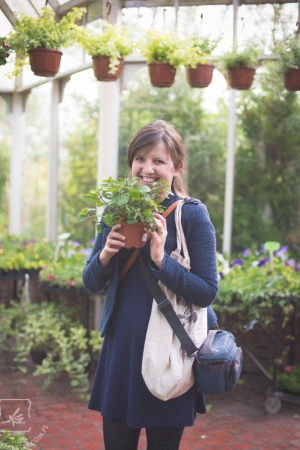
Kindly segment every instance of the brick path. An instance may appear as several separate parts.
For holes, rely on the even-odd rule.
[[[256,449],[263,450],[286,449],[290,450],[300,448],[300,406],[283,403],[280,412],[276,414],[269,414],[264,410],[265,392],[268,386],[268,382],[262,375],[252,374],[243,374],[242,379],[244,383],[236,387],[232,392],[219,396],[207,396],[206,399],[211,408],[210,412],[203,416],[197,415],[195,427],[190,427],[185,430],[180,450],[214,449],[229,450],[249,450]],[[59,379],[45,392],[41,390],[42,379],[30,374],[13,376],[7,367],[2,366],[0,374],[0,405],[3,411],[9,406],[8,399],[27,399],[31,400],[30,418],[28,417],[27,402],[20,400],[13,408],[20,406],[19,413],[23,413],[26,420],[26,425],[16,425],[15,430],[30,426],[31,430],[26,435],[36,444],[35,449],[56,450],[104,450],[100,414],[88,410],[85,403],[79,399],[71,390],[66,379]],[[146,449],[145,435],[142,431],[139,450]]]

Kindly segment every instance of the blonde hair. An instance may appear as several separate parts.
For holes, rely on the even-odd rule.
[[[131,169],[135,153],[141,149],[145,149],[149,151],[155,146],[160,143],[163,142],[169,150],[175,169],[180,169],[180,174],[173,178],[171,189],[174,193],[180,196],[187,197],[183,166],[185,161],[186,155],[184,144],[182,138],[174,126],[162,120],[158,120],[143,127],[135,134],[130,143],[127,154],[127,163],[129,168]]]

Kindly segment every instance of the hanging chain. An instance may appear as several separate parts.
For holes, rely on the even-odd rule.
[[[107,9],[106,16],[106,20],[109,21],[109,18],[111,11],[112,4],[111,1],[107,1],[106,5]]]

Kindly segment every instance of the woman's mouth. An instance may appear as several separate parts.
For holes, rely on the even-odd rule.
[[[159,178],[149,177],[142,176],[140,177],[144,184],[150,185],[157,181],[158,179]]]

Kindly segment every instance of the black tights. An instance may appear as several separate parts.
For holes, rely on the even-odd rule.
[[[121,420],[113,420],[103,419],[103,432],[104,436],[105,450],[138,450],[138,443],[141,430],[140,428],[134,428],[127,426],[125,421]],[[165,427],[156,427],[146,428],[147,444],[147,450],[178,450],[184,429],[183,427]]]

